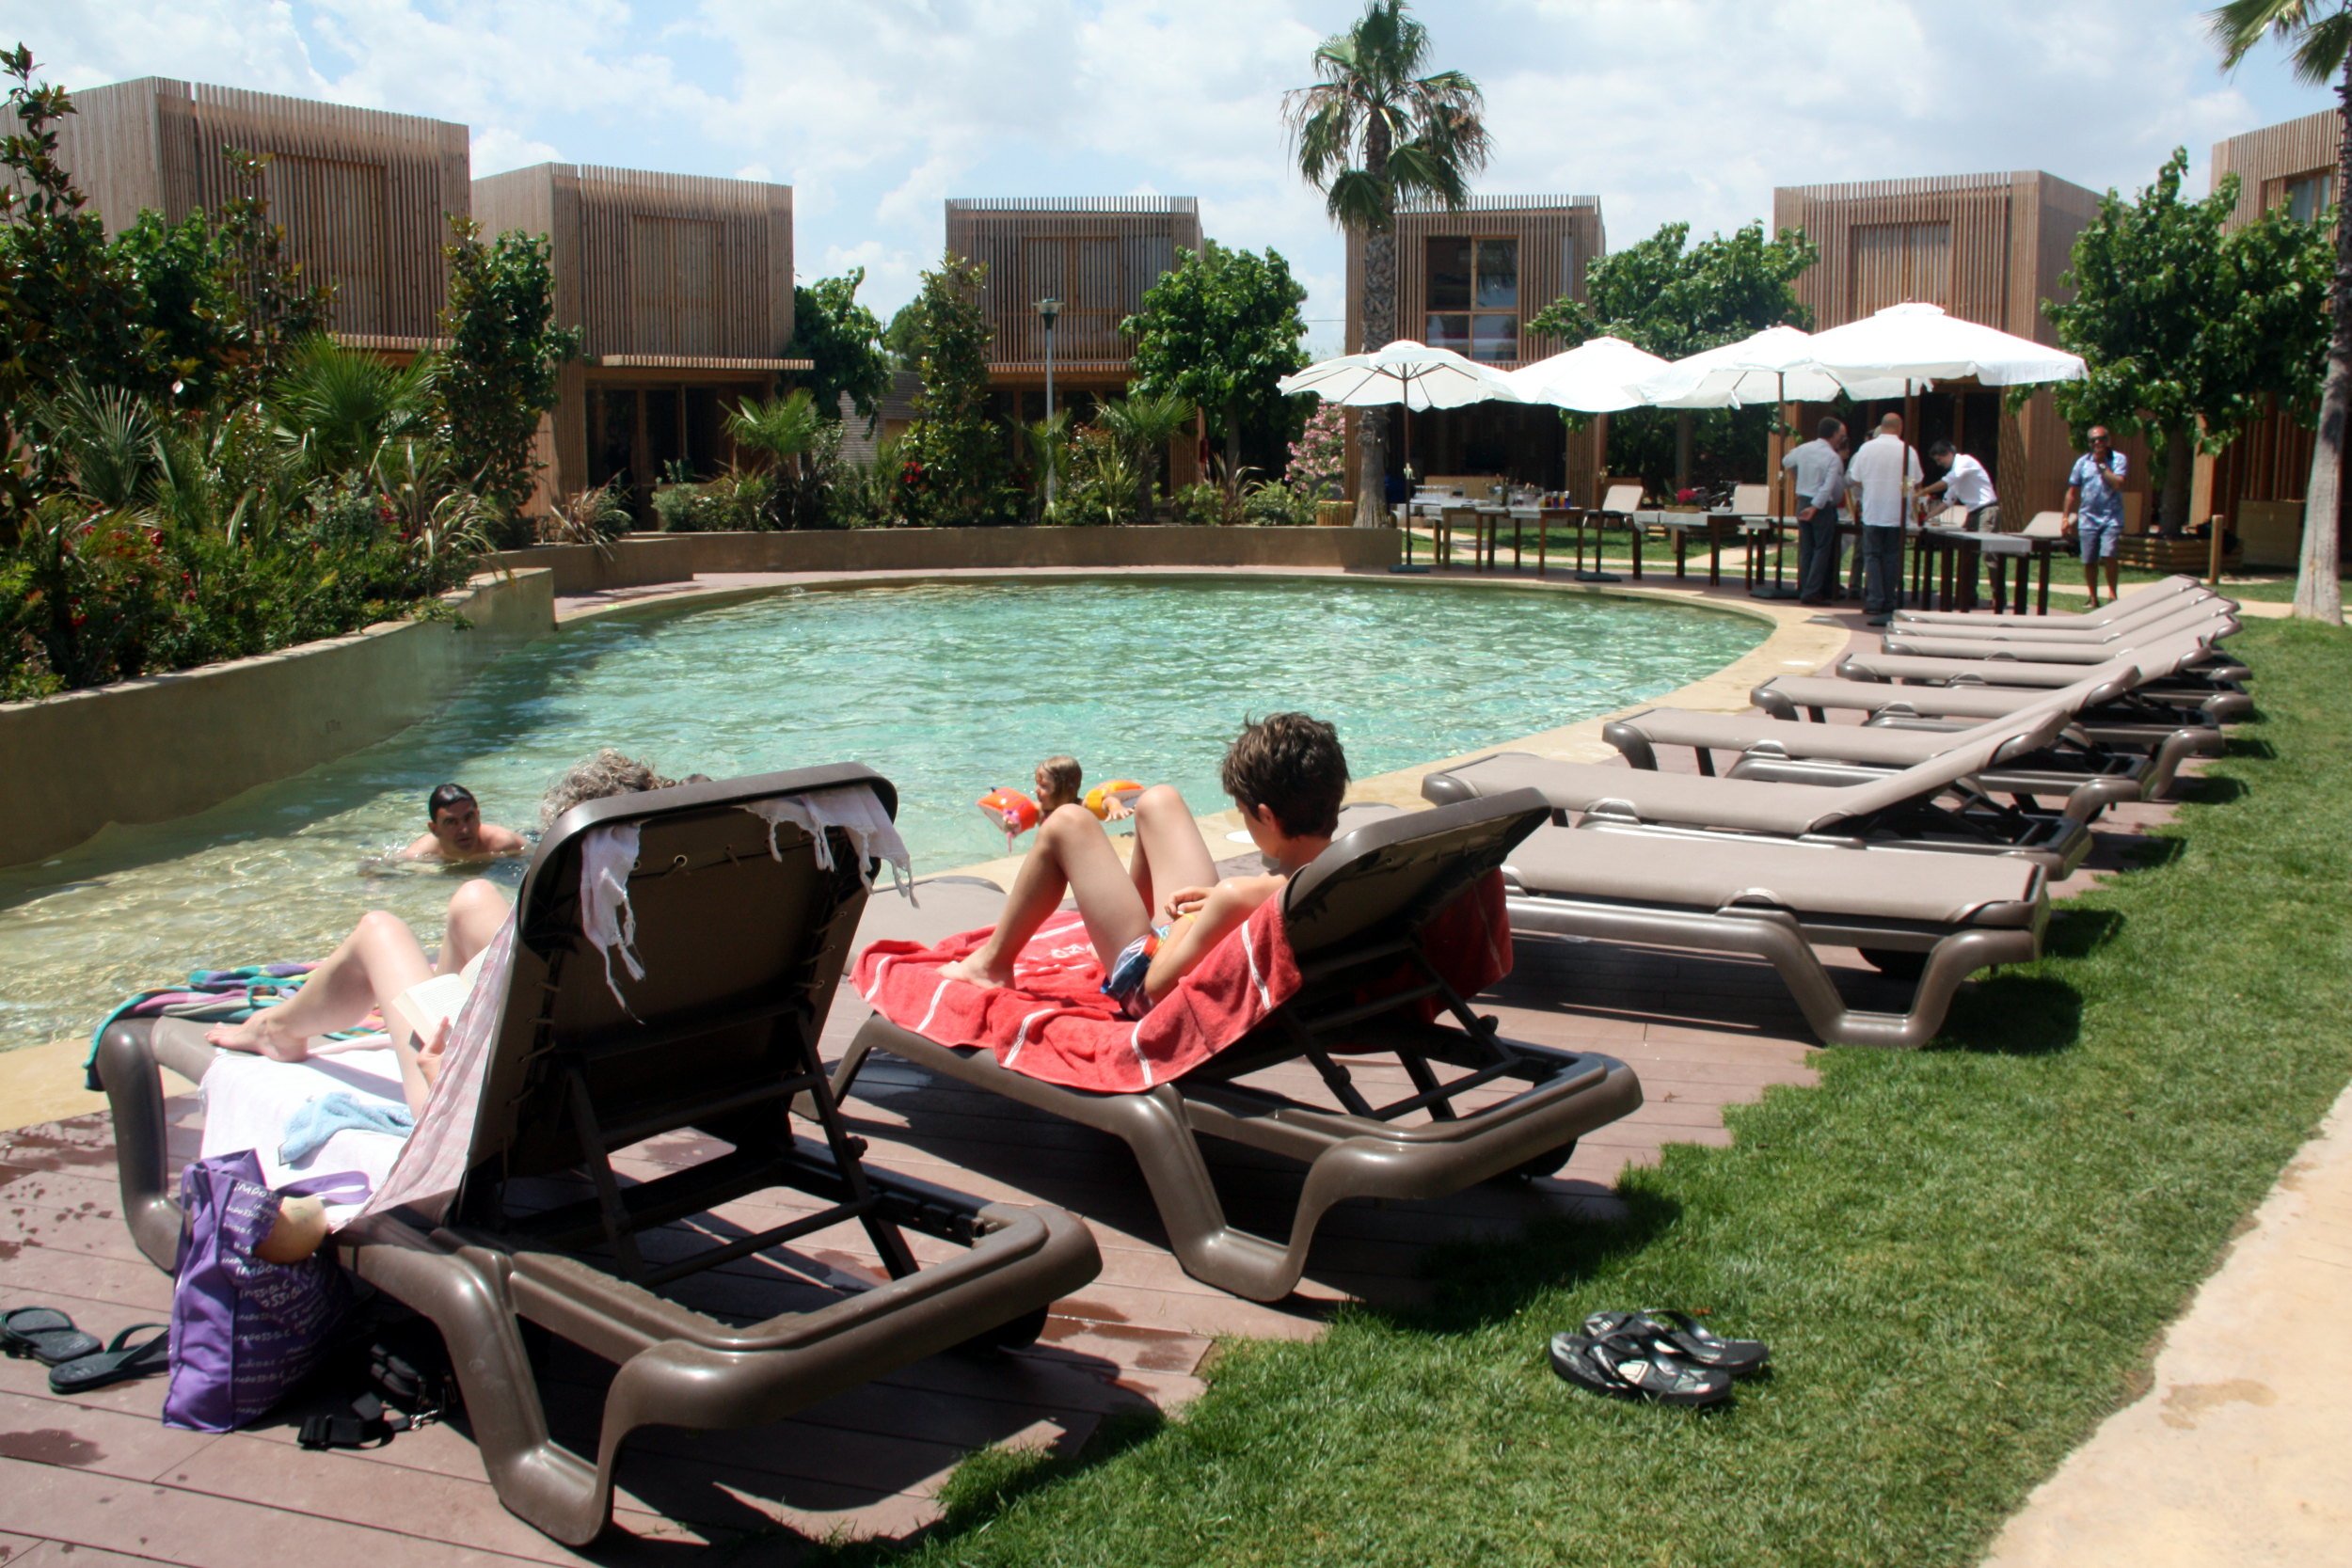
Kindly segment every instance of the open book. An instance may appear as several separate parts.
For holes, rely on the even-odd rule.
[[[414,1037],[419,1049],[430,1043],[445,1023],[453,1022],[472,990],[473,973],[469,970],[433,976],[413,986],[392,999],[384,1010],[388,1030],[407,1030]]]

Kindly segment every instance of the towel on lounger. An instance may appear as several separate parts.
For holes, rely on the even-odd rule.
[[[930,948],[900,940],[869,944],[855,964],[854,984],[875,1010],[915,1034],[950,1047],[987,1047],[1004,1067],[1045,1082],[1100,1092],[1136,1092],[1181,1076],[1239,1040],[1298,990],[1302,977],[1283,927],[1280,898],[1259,907],[1237,931],[1219,943],[1140,1021],[1128,1021],[1101,989],[1104,976],[1079,915],[1068,911],[1052,917],[1015,958],[1013,985],[993,990],[944,977],[938,971],[979,947],[988,929],[955,935]],[[1501,878],[1491,875],[1436,918],[1423,932],[1423,947],[1439,972],[1463,996],[1473,995],[1510,971],[1511,948]]]

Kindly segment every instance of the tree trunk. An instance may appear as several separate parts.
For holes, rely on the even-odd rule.
[[[1366,234],[1364,248],[1363,353],[1383,347],[1394,338],[1395,240],[1392,227]],[[1387,420],[1385,407],[1360,410],[1358,420],[1359,488],[1358,527],[1385,527],[1391,521],[1386,499],[1386,448]]]
[[[2336,266],[2331,298],[2332,325],[2328,370],[2307,496],[2302,549],[2293,610],[2294,615],[2341,626],[2344,620],[2339,575],[2339,518],[2346,418],[2352,411],[2352,226],[2343,221],[2347,196],[2352,196],[2352,53],[2347,55],[2339,91],[2341,119],[2338,177],[2335,189]]]
[[[2189,507],[2194,468],[2194,447],[2190,430],[2185,425],[2161,431],[2163,479],[2157,501],[2157,531],[2167,539],[2180,538],[2185,531]]]
[[[1237,398],[1229,400],[1225,409],[1223,438],[1228,487],[1238,496],[1241,469],[1239,441],[1240,417]]]
[[[1688,409],[1676,412],[1674,488],[1678,492],[1692,485],[1692,452],[1694,415]]]

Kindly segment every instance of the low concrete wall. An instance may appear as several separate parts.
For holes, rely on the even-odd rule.
[[[1400,533],[1390,529],[1170,527],[1070,528],[1034,527],[977,529],[871,529],[818,531],[637,534],[617,541],[609,557],[587,546],[541,546],[496,557],[502,565],[551,568],[558,596],[687,580],[703,574],[1140,566],[1383,568],[1398,560]]]
[[[110,823],[153,823],[202,811],[249,788],[295,774],[379,740],[421,720],[501,654],[552,629],[555,575],[546,570],[484,575],[447,599],[470,624],[396,621],[277,653],[0,708],[0,864],[23,863],[76,845]]]

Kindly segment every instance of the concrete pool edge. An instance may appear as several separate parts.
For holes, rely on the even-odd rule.
[[[1739,659],[1694,682],[1607,714],[1355,781],[1346,799],[1352,803],[1375,802],[1420,810],[1419,781],[1425,772],[1495,751],[1515,750],[1576,760],[1599,760],[1615,754],[1599,736],[1605,723],[1627,713],[1662,705],[1722,712],[1744,711],[1750,689],[1771,675],[1819,669],[1845,650],[1849,633],[1843,625],[1814,625],[1814,610],[1788,602],[1710,596],[1704,589],[1625,584],[1598,585],[1439,574],[1406,578],[1336,568],[1231,567],[938,569],[879,572],[759,574],[756,582],[731,576],[614,595],[584,595],[556,604],[558,626],[616,613],[648,613],[713,608],[793,590],[958,582],[1116,578],[1366,580],[1395,583],[1407,592],[1425,585],[1489,591],[1554,592],[1668,603],[1747,617],[1769,626],[1764,640]],[[103,1097],[81,1088],[80,1064],[88,1043],[84,1037],[0,1052],[0,1130],[36,1124],[104,1108]],[[1013,856],[923,874],[967,875],[1006,884],[1020,858]],[[1200,817],[1202,831],[1219,849],[1241,823],[1228,809]]]

